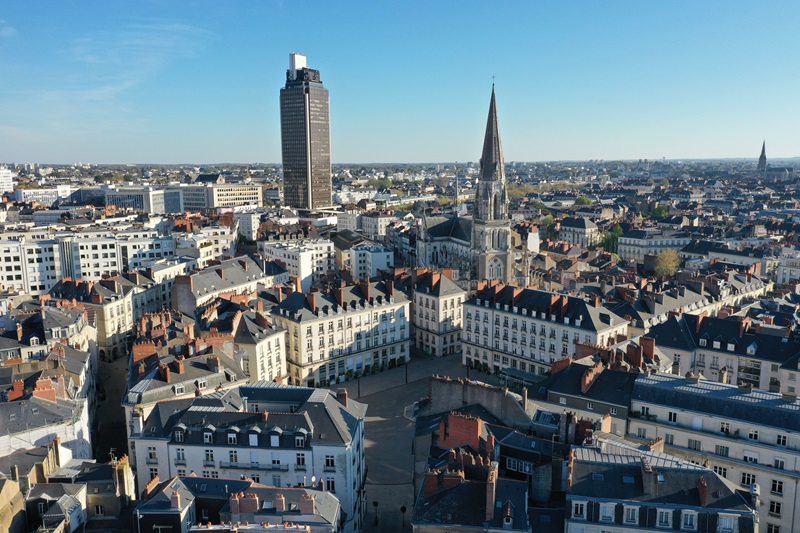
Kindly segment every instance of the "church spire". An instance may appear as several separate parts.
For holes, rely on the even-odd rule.
[[[490,105],[481,160],[481,168],[480,181],[505,181],[505,176],[504,165],[496,107],[495,88],[493,82]]]
[[[765,149],[765,139],[762,145],[762,150],[759,159],[757,167],[757,172],[766,172],[767,161]]]

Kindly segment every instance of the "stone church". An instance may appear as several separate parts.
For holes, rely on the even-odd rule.
[[[526,276],[515,269],[515,243],[521,239],[512,231],[508,208],[509,203],[496,106],[495,90],[493,86],[481,160],[479,179],[476,190],[472,217],[446,216],[423,217],[420,223],[417,240],[417,254],[419,266],[456,269],[460,279],[498,279],[506,282],[527,284]]]

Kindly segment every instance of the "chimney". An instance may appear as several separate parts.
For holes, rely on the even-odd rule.
[[[707,482],[702,475],[699,479],[697,486],[698,494],[701,506],[704,507],[708,504],[708,489]]]
[[[522,391],[522,396],[521,400],[522,408],[525,409],[527,408],[528,398],[528,391],[527,387],[523,386]]]
[[[215,356],[208,356],[206,363],[210,371],[218,373],[221,372],[221,368],[219,359]]]
[[[602,363],[598,362],[592,367],[586,370],[583,374],[581,380],[581,393],[585,395],[602,372],[603,372],[604,368]]]
[[[316,514],[315,509],[315,500],[313,495],[309,494],[302,494],[299,504],[300,514],[312,515]]]
[[[498,473],[498,463],[494,461],[490,464],[486,486],[486,503],[485,507],[486,511],[486,521],[491,520],[493,517],[495,505],[496,489]]]
[[[180,495],[177,490],[173,490],[171,496],[170,495],[171,507],[174,508],[179,509],[182,507],[180,506],[181,500]]]
[[[463,472],[459,470],[448,470],[444,472],[443,481],[443,489],[447,489],[458,485],[464,481]]]
[[[703,322],[707,316],[707,311],[704,311],[697,315],[696,332],[698,334],[700,330]]]
[[[159,373],[166,383],[170,383],[171,379],[171,375],[169,366],[163,363],[159,365]]]
[[[635,368],[643,368],[643,351],[642,346],[636,344],[632,342],[627,345],[626,350],[628,359],[630,360],[630,364]]]
[[[448,452],[448,462],[451,463],[455,463],[456,461],[456,452],[455,450],[451,448]]]
[[[347,407],[348,403],[348,393],[346,389],[344,388],[339,388],[336,393],[336,397],[339,402],[344,406]]]
[[[219,275],[221,279],[224,279],[224,269],[222,268],[217,268],[216,271],[218,275]]]
[[[424,495],[428,497],[434,494],[438,491],[438,472],[432,469],[428,469],[426,473],[425,478],[423,483]]]
[[[318,309],[317,301],[316,297],[317,297],[317,290],[313,290],[307,294],[307,301],[311,310],[316,313]]]
[[[173,362],[174,369],[176,374],[182,374],[186,371],[184,366],[185,364],[182,356],[178,355]]]
[[[15,464],[10,467],[10,472],[11,480],[14,481],[19,481],[19,470],[18,466]]]
[[[655,361],[655,339],[648,337],[642,337],[638,340],[643,352],[643,355],[651,360]]]
[[[568,356],[554,361],[551,365],[551,375],[554,375],[571,365],[573,361],[572,357]]]
[[[259,499],[257,495],[253,493],[241,494],[240,492],[239,499],[239,512],[242,514],[255,514],[259,509]]]
[[[23,330],[22,325],[19,321],[16,325],[17,339],[17,341],[21,342],[23,337]]]
[[[238,493],[231,493],[229,500],[229,504],[231,515],[237,515],[240,513],[240,509]]]
[[[286,512],[286,502],[285,498],[283,494],[276,494],[274,502],[274,507],[276,511],[281,513]]]
[[[643,455],[640,459],[641,472],[644,494],[652,496],[656,494],[656,482],[657,484],[656,476],[651,468],[649,458]]]

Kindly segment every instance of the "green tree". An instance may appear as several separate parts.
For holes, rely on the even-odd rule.
[[[680,266],[680,257],[677,251],[673,250],[666,250],[657,256],[655,268],[655,273],[657,276],[665,278],[673,276],[677,271]]]
[[[653,210],[652,215],[653,217],[657,218],[661,218],[665,217],[669,215],[669,207],[666,205],[659,205]]]
[[[604,249],[609,252],[615,253],[617,250],[617,246],[619,237],[623,234],[623,230],[619,224],[616,224],[611,230],[603,233],[601,237],[601,242]]]
[[[575,205],[585,206],[586,205],[590,205],[593,203],[592,200],[587,197],[583,196],[579,196],[575,201]]]

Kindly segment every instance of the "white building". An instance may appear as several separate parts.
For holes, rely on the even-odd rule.
[[[645,256],[650,254],[657,255],[668,250],[679,251],[691,242],[691,237],[683,232],[677,231],[665,231],[661,229],[650,228],[633,230],[619,237],[617,252],[623,259],[634,260],[639,263],[643,263]]]
[[[619,335],[627,335],[628,322],[622,318],[600,306],[598,299],[590,302],[578,297],[506,285],[488,285],[484,282],[479,285],[476,296],[464,302],[464,328],[462,333],[463,359],[465,365],[479,366],[499,372],[508,369],[540,374],[544,374],[555,360],[575,354],[575,342],[579,341],[602,345],[616,344]]]
[[[363,232],[366,238],[376,241],[381,241],[385,240],[386,234],[386,229],[389,224],[397,219],[393,212],[389,211],[375,211],[362,214],[361,221]]]
[[[5,167],[0,167],[0,193],[10,192],[14,191],[13,179],[15,175],[12,171]]]
[[[600,239],[600,234],[597,225],[589,219],[582,217],[578,218],[568,217],[559,222],[559,227],[558,236],[559,240],[585,248],[591,247],[599,243]]]
[[[378,270],[387,271],[389,267],[393,264],[393,251],[386,247],[372,243],[364,242],[351,247],[350,252],[350,268],[353,279],[370,278],[378,275]]]
[[[796,396],[755,390],[748,386],[738,386],[666,374],[654,374],[640,377],[635,381],[629,425],[629,437],[649,441],[662,438],[665,452],[693,463],[707,465],[717,474],[747,491],[754,487],[761,500],[761,519],[757,530],[762,533],[796,530],[800,475],[797,466],[800,456],[800,407]]]
[[[327,239],[301,239],[293,241],[259,241],[258,246],[259,253],[269,260],[279,261],[285,264],[290,276],[299,279],[302,293],[310,291],[312,285],[329,271],[335,269],[335,255],[333,242]]]
[[[272,309],[272,320],[277,326],[288,331],[287,359],[290,376],[290,383],[312,385],[339,381],[353,374],[404,363],[410,358],[409,344],[410,340],[409,301],[401,291],[395,290],[393,282],[368,282],[362,279],[358,284],[336,288],[326,292],[293,293]]]
[[[190,401],[161,401],[149,416],[133,416],[130,448],[136,457],[138,486],[141,491],[147,482],[156,476],[162,479],[193,474],[200,477],[238,479],[244,475],[258,482],[278,487],[311,485],[313,479],[323,483],[326,491],[335,493],[348,517],[342,531],[353,533],[360,530],[359,518],[363,511],[358,495],[364,485],[366,473],[364,458],[364,420],[366,405],[348,399],[346,391],[336,394],[322,389],[298,388],[261,382]]]

